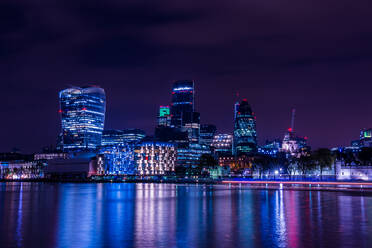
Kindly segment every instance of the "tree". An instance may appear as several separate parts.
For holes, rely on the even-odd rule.
[[[271,164],[271,157],[266,155],[260,154],[262,155],[258,155],[253,158],[252,167],[253,170],[258,172],[259,176],[259,178],[263,178],[262,177],[263,172],[269,169]]]
[[[314,161],[313,156],[309,155],[301,155],[297,160],[298,169],[300,170],[302,175],[304,175],[308,172],[314,168]]]
[[[335,159],[330,150],[326,148],[319,148],[318,150],[314,151],[313,156],[317,166],[318,166],[320,171],[320,175],[322,178],[323,171],[326,169],[331,167],[334,162],[334,158]]]

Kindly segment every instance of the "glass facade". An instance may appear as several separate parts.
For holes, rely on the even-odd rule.
[[[202,124],[200,127],[200,144],[202,144],[210,146],[212,143],[217,130],[216,126],[211,124]]]
[[[123,139],[124,143],[137,143],[143,140],[146,136],[146,132],[140,129],[126,129],[124,130],[123,131]]]
[[[282,146],[282,142],[279,140],[275,140],[271,141],[266,141],[265,145],[262,146],[258,148],[258,153],[267,155],[275,157],[281,148]]]
[[[189,145],[185,146],[179,146],[177,149],[177,166],[182,166],[188,168],[198,166],[199,164],[200,157],[204,154],[211,154],[211,152],[210,147],[206,146],[207,145],[196,144],[190,143]]]
[[[214,136],[213,141],[211,145],[213,150],[216,157],[226,156],[230,156],[232,155],[233,137],[231,134],[219,134]]]
[[[134,150],[135,146],[134,144],[123,144],[119,146],[108,146],[100,148],[100,154],[104,154],[104,170],[106,175],[134,175],[136,172],[136,167]]]
[[[122,145],[124,144],[123,137],[123,131],[121,130],[104,130],[102,134],[102,140],[101,145],[104,146],[117,146]]]
[[[72,150],[88,150],[95,149],[102,144],[101,143],[102,133],[104,128],[106,101],[104,89],[95,86],[81,88],[77,87],[70,88],[60,91],[59,95],[60,101],[60,111],[62,123],[62,132],[63,150],[67,151]]]
[[[257,143],[256,124],[256,120],[253,112],[249,104],[245,98],[239,105],[234,105],[237,110],[234,123],[234,148],[236,156],[245,155],[251,154],[257,152]]]
[[[186,123],[191,123],[193,118],[194,106],[194,82],[189,80],[185,80],[183,81],[176,81],[173,86],[172,93],[172,98],[171,111],[172,119],[171,121],[173,126],[178,128],[182,127]]]

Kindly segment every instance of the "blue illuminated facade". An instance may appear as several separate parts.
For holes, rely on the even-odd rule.
[[[282,146],[282,142],[278,139],[276,140],[270,141],[266,141],[264,146],[258,147],[258,153],[268,155],[274,157],[276,157]]]
[[[104,170],[106,175],[132,175],[136,174],[136,168],[137,168],[135,160],[135,154],[134,152],[135,148],[135,144],[123,144],[119,146],[108,146],[100,148],[100,154],[104,154]]]
[[[101,145],[102,133],[104,128],[106,101],[105,93],[102,88],[95,86],[90,86],[88,87],[75,87],[66,89],[59,92],[60,106],[60,111],[62,123],[62,133],[63,151],[89,150],[93,150]]]
[[[235,104],[235,109],[236,115],[235,113],[234,128],[234,150],[236,156],[244,155],[248,155],[257,152],[257,143],[256,124],[256,120],[253,112],[249,104],[245,98],[240,104]]]

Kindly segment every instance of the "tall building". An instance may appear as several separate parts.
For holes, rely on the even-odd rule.
[[[211,145],[212,148],[216,157],[228,156],[232,156],[233,140],[233,135],[229,134],[218,134],[214,136],[213,141]]]
[[[176,81],[173,86],[172,93],[171,113],[172,117],[172,125],[177,128],[181,128],[186,123],[193,123],[194,101],[194,82],[189,80],[184,80],[182,81]]]
[[[216,126],[211,124],[202,124],[200,127],[200,144],[202,144],[210,146],[212,143],[217,130]]]
[[[59,111],[61,115],[62,125],[62,132],[63,150],[67,151],[80,150],[91,150],[96,148],[101,145],[101,141],[105,118],[106,99],[104,90],[97,86],[90,86],[88,87],[74,87],[63,90],[59,92],[60,104],[60,109]]]
[[[234,151],[236,156],[244,155],[248,155],[257,152],[257,144],[256,123],[256,119],[250,105],[245,98],[243,101],[238,104],[235,104],[235,110],[236,112],[234,120]]]
[[[197,112],[193,112],[191,122],[187,122],[183,123],[183,125],[181,129],[181,131],[184,131],[188,133],[188,138],[189,142],[194,143],[199,143],[200,135],[200,114]]]
[[[171,120],[170,107],[168,106],[160,106],[159,110],[158,119],[158,126],[164,127],[168,127],[171,126]]]
[[[180,129],[181,132],[187,132],[188,136],[189,142],[194,143],[199,143],[200,127],[200,114],[194,111],[194,82],[190,80],[181,80],[174,82],[172,90],[172,100],[170,112],[171,114],[171,126],[174,128]]]
[[[102,140],[101,145],[104,146],[116,146],[123,145],[124,141],[123,140],[123,131],[121,130],[104,130],[102,134]]]
[[[126,143],[137,143],[142,141],[146,136],[146,132],[140,129],[126,129],[124,130],[123,131],[123,142]]]

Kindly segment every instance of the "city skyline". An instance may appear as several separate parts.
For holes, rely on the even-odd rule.
[[[5,24],[1,32],[0,73],[4,97],[0,99],[0,110],[5,117],[1,125],[3,131],[0,150],[6,152],[17,146],[23,152],[34,152],[47,145],[55,144],[56,136],[60,132],[57,95],[59,91],[72,85],[98,84],[105,89],[107,96],[107,115],[105,127],[111,129],[140,128],[152,135],[159,106],[170,102],[169,94],[173,81],[181,79],[195,79],[195,104],[201,115],[201,123],[217,125],[218,133],[232,133],[233,107],[237,92],[249,102],[257,115],[257,134],[260,145],[267,139],[282,138],[290,123],[290,109],[297,108],[296,126],[297,134],[309,136],[309,143],[313,148],[349,145],[351,140],[357,139],[362,128],[369,128],[372,122],[370,98],[372,73],[371,40],[371,15],[368,1],[359,1],[357,5],[343,0],[331,9],[332,1],[317,1],[269,6],[263,2],[241,2],[234,4],[215,1],[191,4],[168,1],[160,3],[148,3],[140,1],[129,3],[115,1],[104,5],[91,1],[83,1],[78,5],[73,3],[40,5],[33,8],[31,3],[5,0],[1,5],[1,15]]]
[[[144,130],[149,136],[153,136],[156,125],[158,112],[156,112],[152,117],[153,117],[152,123],[145,124],[142,128],[129,126],[123,127],[109,128],[106,123],[108,119],[113,118],[106,115],[105,117],[104,130],[114,130],[137,129]],[[291,117],[289,112],[288,114],[288,123],[287,127],[290,127],[284,129],[282,133],[276,136],[261,136],[259,130],[257,137],[257,145],[264,145],[266,141],[274,140],[278,139],[282,139],[290,128],[291,124]],[[235,104],[231,108],[231,115],[234,116],[236,111],[234,108],[236,108],[236,104],[240,101],[246,102],[250,105],[249,99],[241,97],[238,93],[235,96]],[[232,117],[230,131],[228,127],[222,131],[217,125],[217,130],[216,134],[223,134],[227,133],[232,135],[234,132],[234,117]],[[78,89],[82,89],[85,87],[101,87],[100,85],[90,84],[85,84],[83,88],[73,85],[69,85],[70,88],[62,89],[58,92],[62,92],[67,90],[76,88]],[[31,150],[25,152],[38,152],[41,148],[51,146],[56,146],[58,141],[58,137],[55,138],[56,142],[49,144],[45,144],[40,147],[36,148],[31,148]],[[337,144],[332,147],[343,146],[349,146],[353,140],[358,140],[359,131],[363,129],[369,127],[364,127],[355,132],[355,137],[351,140],[345,144]],[[197,94],[197,89],[192,93],[195,95],[193,101],[198,103]],[[210,122],[204,122],[202,116],[200,123],[204,125],[209,124],[215,124]],[[173,83],[178,82],[183,80],[176,80],[170,84],[169,91],[172,90]],[[166,107],[169,105],[159,105],[157,110],[159,112],[159,107]],[[173,93],[169,100],[167,104],[172,101],[173,96],[174,97]],[[193,108],[199,109],[198,106],[193,103]],[[19,146],[17,146],[7,150],[10,151],[15,148],[19,149]],[[303,135],[301,131],[300,136],[306,137],[307,140],[308,135]],[[61,115],[61,110],[60,108],[56,111]],[[321,145],[319,146],[314,146],[314,148],[325,147]],[[310,147],[312,145],[311,138],[309,143]],[[197,83],[192,87],[197,88]],[[296,124],[296,131],[299,124]],[[26,150],[20,149],[23,153]],[[260,128],[258,127],[255,129],[260,130]],[[106,112],[110,112],[108,108]],[[257,112],[254,112],[255,117]],[[204,117],[203,113],[200,114]],[[62,130],[61,128],[60,132],[61,134]],[[106,91],[103,87],[101,88]],[[261,137],[266,137],[265,139]],[[58,125],[60,126],[60,122]]]

